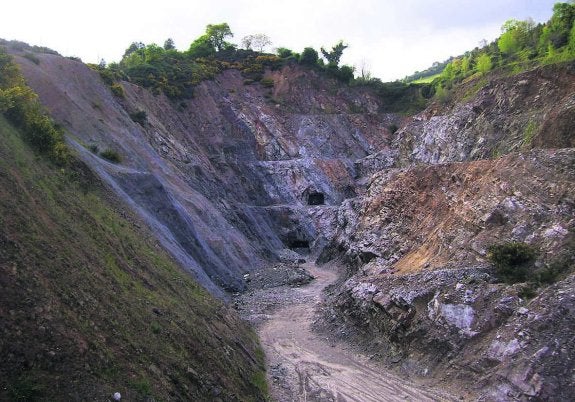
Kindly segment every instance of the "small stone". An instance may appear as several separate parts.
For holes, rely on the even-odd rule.
[[[517,311],[518,314],[521,315],[526,315],[530,312],[529,311],[528,309],[524,307],[520,307]]]

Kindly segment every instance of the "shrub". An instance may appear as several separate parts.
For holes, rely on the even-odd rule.
[[[519,242],[508,242],[497,245],[492,245],[488,250],[488,258],[495,266],[497,275],[504,281],[508,283],[524,282],[530,272],[531,264],[537,255],[537,251],[531,246],[525,243]]]
[[[121,157],[119,153],[115,151],[110,149],[106,149],[100,153],[100,156],[104,158],[113,163],[120,163],[121,161]]]
[[[147,119],[147,114],[146,112],[142,110],[139,110],[135,112],[130,114],[131,119],[135,122],[141,124],[139,125],[143,125],[146,123]]]
[[[339,80],[343,82],[348,83],[354,78],[354,68],[350,66],[346,65],[342,65],[337,72],[336,76]]]
[[[299,61],[301,64],[308,65],[316,65],[318,61],[319,56],[317,51],[314,49],[310,47],[306,47],[303,51],[300,57]]]
[[[260,81],[263,87],[264,86],[266,88],[272,88],[274,85],[274,80],[271,78],[264,78]]]
[[[120,98],[124,98],[125,96],[124,90],[121,84],[117,83],[114,83],[110,85],[110,89],[111,89],[113,95]]]
[[[29,60],[33,62],[34,64],[38,65],[40,64],[40,60],[35,54],[31,53],[27,52],[29,53],[25,53],[23,57],[24,57]]]
[[[281,58],[275,55],[262,55],[255,58],[255,62],[261,64],[261,65],[270,67],[273,69],[275,69],[281,66],[282,62]]]
[[[291,56],[293,56],[293,51],[287,48],[281,47],[276,49],[277,55],[281,58],[287,58]]]

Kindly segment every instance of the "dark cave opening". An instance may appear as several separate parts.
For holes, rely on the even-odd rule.
[[[310,247],[309,241],[307,240],[292,240],[289,244],[289,248],[292,249],[298,249],[305,248],[309,249]]]
[[[324,205],[325,203],[325,195],[322,193],[317,192],[315,193],[310,193],[308,196],[308,205]]]

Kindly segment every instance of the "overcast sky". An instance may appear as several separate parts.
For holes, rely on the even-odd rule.
[[[384,80],[394,80],[428,67],[435,61],[440,61],[472,49],[483,39],[490,41],[499,35],[501,26],[508,18],[525,19],[530,17],[539,22],[545,21],[552,15],[552,7],[556,0],[275,0],[100,0],[96,1],[64,0],[10,0],[1,5],[0,38],[21,40],[32,44],[49,47],[66,56],[78,56],[85,62],[96,62],[103,57],[107,62],[119,61],[125,49],[134,41],[162,44],[170,36],[180,50],[186,49],[192,41],[203,33],[207,24],[227,22],[234,33],[233,43],[239,43],[246,34],[266,33],[274,44],[269,48],[284,47],[299,51],[308,46],[330,48],[342,38],[348,45],[341,62],[359,67],[366,64],[372,74]]]

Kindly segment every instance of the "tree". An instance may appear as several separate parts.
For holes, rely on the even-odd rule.
[[[491,58],[489,55],[485,53],[481,53],[478,57],[476,67],[477,65],[477,71],[483,74],[484,74],[490,71],[492,67],[492,63]]]
[[[362,81],[370,81],[372,77],[369,66],[368,62],[364,59],[361,61],[360,68],[360,77]]]
[[[263,49],[267,46],[271,45],[272,43],[270,39],[267,35],[263,34],[255,34],[251,35],[248,35],[241,39],[242,44],[246,49],[251,50],[253,45],[259,52],[263,52]]]
[[[207,35],[203,35],[197,39],[189,46],[188,53],[191,58],[196,58],[207,57],[211,56],[215,54],[215,50]]]
[[[247,50],[252,50],[252,46],[254,35],[247,35],[243,37],[241,41],[242,46]]]
[[[123,59],[134,53],[136,53],[139,51],[143,50],[145,47],[144,43],[140,42],[133,42],[126,50],[122,58]]]
[[[354,67],[346,65],[342,65],[339,69],[337,76],[337,78],[344,82],[349,83],[354,77],[354,71],[355,71]]]
[[[225,40],[228,37],[234,37],[228,24],[226,23],[222,23],[220,24],[211,24],[207,25],[205,34],[209,42],[213,47],[217,51],[221,51],[229,45]]]
[[[569,41],[570,31],[572,28],[575,17],[575,5],[568,3],[556,3],[553,8],[553,15],[546,27],[545,34],[545,40],[550,41],[556,50],[566,45]]]
[[[464,75],[468,73],[471,69],[471,55],[468,55],[464,57],[461,62],[461,71]]]
[[[299,61],[301,64],[308,65],[316,65],[319,57],[318,52],[314,49],[310,47],[305,47],[301,55]]]
[[[172,38],[168,38],[164,43],[164,47],[163,45],[164,50],[175,50],[176,48],[174,42]]]
[[[523,21],[512,19],[505,22],[502,28],[503,33],[498,40],[497,43],[499,50],[503,53],[509,55],[516,53],[524,48],[528,45],[530,31],[535,27],[534,21],[530,19]]]
[[[253,43],[254,47],[255,47],[260,50],[258,51],[263,53],[263,49],[267,46],[271,45],[273,43],[272,42],[268,36],[264,34],[255,34],[254,36]]]
[[[321,52],[328,62],[328,64],[338,66],[339,62],[344,50],[348,47],[348,45],[344,45],[342,40],[341,42],[341,39],[334,47],[333,45],[331,52],[327,52],[322,46],[321,51]]]
[[[280,47],[276,49],[276,54],[281,58],[287,58],[291,56],[293,56],[293,54],[292,50],[282,47]]]

